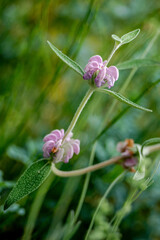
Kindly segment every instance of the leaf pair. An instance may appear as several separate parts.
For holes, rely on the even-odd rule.
[[[136,30],[130,32],[122,36],[121,38],[114,34],[112,36],[113,39],[121,43],[119,44],[122,45],[128,43],[132,41],[137,37],[140,32],[140,29],[136,29]]]
[[[123,62],[117,65],[118,69],[122,70],[123,69],[127,69],[143,67],[155,66],[159,66],[160,64],[160,62],[154,60],[148,59],[133,59],[135,60],[131,60]],[[54,46],[53,44],[48,41],[47,42],[51,48],[59,58],[75,71],[82,76],[84,75],[84,72],[81,66],[76,62],[71,59]],[[130,42],[135,39],[138,35],[140,31],[140,29],[137,29],[124,35],[120,38],[117,36],[113,34],[112,37],[115,40],[120,42],[120,45],[122,45]]]
[[[77,63],[68,57],[68,56],[63,53],[58,49],[51,43],[48,40],[47,42],[51,48],[59,58],[75,71],[82,76],[84,75],[84,72],[81,66]],[[112,38],[115,39],[115,40],[120,42],[120,46],[121,45],[128,43],[137,37],[140,31],[140,29],[137,29],[124,35],[120,38],[118,36],[114,35],[112,35]]]

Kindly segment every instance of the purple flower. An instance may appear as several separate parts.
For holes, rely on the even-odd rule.
[[[55,130],[53,131],[49,134],[44,137],[43,142],[44,140],[43,151],[43,156],[46,158],[53,157],[54,162],[56,163],[62,161],[66,163],[68,163],[70,158],[72,158],[74,153],[77,155],[79,154],[80,150],[80,141],[77,139],[73,139],[72,136],[73,135],[71,132],[63,142],[64,132],[64,130],[62,129],[60,130]]]
[[[135,157],[131,157],[126,159],[125,160],[123,163],[123,167],[126,168],[131,168],[137,165],[138,163],[138,159]]]
[[[122,166],[126,169],[131,170],[129,171],[135,172],[134,165],[135,167],[138,163],[138,160],[136,156],[135,155],[134,148],[133,150],[134,146],[134,140],[132,139],[127,139],[123,142],[119,142],[117,145],[117,149],[121,154],[123,157],[127,157],[123,159]]]
[[[97,87],[101,87],[102,86],[106,83],[108,83],[108,88],[110,88],[113,86],[114,86],[115,81],[117,81],[119,76],[119,72],[117,68],[114,66],[107,67],[105,66],[107,62],[102,60],[101,56],[97,55],[95,55],[89,59],[88,63],[84,69],[85,73],[83,76],[84,81],[85,80],[89,80],[92,78],[94,78],[94,81]]]

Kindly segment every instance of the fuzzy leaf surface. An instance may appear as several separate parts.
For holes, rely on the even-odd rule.
[[[122,102],[125,103],[130,106],[138,109],[141,110],[148,112],[152,112],[152,110],[148,109],[137,104],[128,99],[122,95],[116,92],[106,89],[98,89],[97,91],[108,94],[112,96]]]
[[[80,65],[71,59],[66,55],[63,53],[52,44],[48,41],[47,42],[51,48],[60,59],[75,71],[81,75],[82,77],[84,74],[84,72]]]
[[[34,163],[28,168],[26,169],[22,175],[21,175],[16,184],[11,191],[6,200],[4,207],[4,209],[7,209],[9,206],[18,201],[29,194],[37,189],[45,180],[48,176],[51,170],[51,162],[45,159],[43,159]]]

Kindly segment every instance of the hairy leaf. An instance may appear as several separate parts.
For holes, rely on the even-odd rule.
[[[112,34],[112,38],[117,41],[122,42],[121,38],[114,34]]]
[[[6,200],[4,207],[4,209],[6,209],[12,204],[16,202],[32,192],[38,188],[44,181],[48,176],[51,170],[51,162],[45,159],[43,159],[34,163],[28,168],[25,171],[18,180],[16,184],[11,191]]]
[[[128,106],[119,113],[118,113],[101,131],[95,138],[91,143],[93,143],[97,140],[111,128],[122,116],[124,116],[125,113],[129,110],[130,106]],[[136,102],[141,99],[144,95],[154,87],[158,85],[160,83],[160,79],[157,80],[157,81],[150,83],[151,84],[143,89],[143,91],[133,100]]]
[[[132,60],[129,60],[118,64],[117,67],[117,68],[121,70],[126,69],[136,68],[145,67],[156,66],[160,66],[160,62],[154,60],[148,59],[136,59]]]
[[[52,44],[48,41],[47,42],[51,48],[60,59],[64,62],[70,67],[82,76],[84,75],[84,72],[80,65],[71,59],[66,55],[59,50]]]
[[[120,101],[125,103],[128,104],[128,105],[141,110],[149,112],[152,112],[152,110],[145,108],[137,104],[126,98],[122,95],[116,92],[106,89],[98,89],[97,91],[108,94],[114,97]]]
[[[122,45],[130,42],[136,38],[140,32],[140,29],[136,29],[136,30],[130,32],[126,34],[121,37],[122,43]]]

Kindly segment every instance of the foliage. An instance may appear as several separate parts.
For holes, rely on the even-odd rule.
[[[112,58],[110,65],[115,64],[120,70],[120,78],[113,89],[115,93],[120,93],[128,99],[139,99],[138,104],[153,110],[153,114],[126,107],[122,104],[113,104],[113,98],[96,92],[86,106],[76,125],[74,132],[77,137],[81,139],[81,149],[83,154],[71,161],[68,166],[62,165],[62,169],[66,170],[77,169],[88,165],[90,153],[91,141],[98,140],[94,162],[98,163],[117,155],[116,144],[126,138],[134,138],[135,142],[141,144],[147,140],[160,136],[159,119],[159,66],[160,58],[158,49],[159,43],[159,11],[158,13],[159,3],[155,0],[148,3],[144,0],[140,1],[68,1],[23,1],[5,1],[1,2],[0,67],[1,72],[0,93],[0,121],[1,125],[0,134],[1,138],[0,145],[1,160],[0,165],[1,172],[0,179],[0,185],[1,205],[5,201],[9,192],[21,174],[25,171],[30,164],[35,164],[38,159],[42,157],[42,138],[50,130],[63,127],[67,128],[73,116],[87,89],[87,85],[81,77],[65,66],[53,53],[47,43],[47,39],[71,59],[79,64],[83,68],[90,56],[97,54],[108,56],[114,44],[110,36],[114,33],[120,36],[133,29],[141,29],[141,34],[132,42],[121,47]],[[98,171],[91,174],[89,185],[78,220],[73,223],[74,215],[71,209],[75,210],[83,188],[84,178],[64,179],[53,176],[43,183],[39,190],[22,199],[18,204],[14,204],[4,212],[2,206],[0,215],[1,229],[0,238],[5,239],[21,239],[25,228],[31,232],[24,235],[23,240],[36,239],[53,239],[64,238],[63,234],[67,235],[71,234],[73,239],[83,239],[89,226],[91,219],[99,201],[110,184],[118,176],[122,170],[120,166],[112,166]],[[142,186],[146,189],[143,193],[124,216],[115,232],[116,238],[128,239],[129,233],[131,240],[139,239],[154,240],[160,238],[159,224],[159,167],[154,176],[154,184]],[[90,236],[93,240],[94,233],[102,235],[111,227],[111,221],[118,209],[121,209],[130,191],[133,174],[129,173],[124,181],[120,183],[112,190],[100,211]],[[159,152],[152,154],[146,163],[150,165],[154,161],[156,165],[159,160]],[[121,38],[114,35],[115,40],[121,42]],[[138,193],[142,192],[138,187]],[[123,88],[126,83],[127,87]]]

